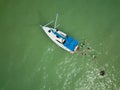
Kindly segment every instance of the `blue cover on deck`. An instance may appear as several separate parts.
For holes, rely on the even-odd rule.
[[[72,51],[74,51],[75,47],[78,45],[78,41],[69,36],[68,35],[65,39],[65,41],[64,46],[65,46],[71,50]]]
[[[63,45],[72,51],[74,51],[75,47],[78,45],[78,41],[71,37],[67,35],[66,37],[65,37],[61,35],[55,31],[51,30],[58,38],[62,38],[66,40],[65,41]]]

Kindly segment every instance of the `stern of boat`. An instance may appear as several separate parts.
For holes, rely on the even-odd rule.
[[[75,48],[74,52],[78,52],[79,51],[79,47],[78,44]]]

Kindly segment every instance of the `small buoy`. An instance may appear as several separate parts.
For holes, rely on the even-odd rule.
[[[104,76],[105,75],[105,71],[103,70],[101,70],[100,73],[101,76]]]

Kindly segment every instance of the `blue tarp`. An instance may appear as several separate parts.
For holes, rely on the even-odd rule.
[[[78,45],[78,41],[71,37],[67,35],[66,37],[63,36],[56,32],[52,30],[51,30],[57,37],[65,39],[64,46],[71,50],[72,51],[74,51],[75,47]]]
[[[65,41],[64,46],[65,46],[71,50],[72,51],[74,51],[75,47],[78,45],[78,41],[69,36],[67,36]]]

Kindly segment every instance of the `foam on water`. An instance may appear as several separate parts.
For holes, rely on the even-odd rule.
[[[114,69],[110,70],[108,70],[106,69],[111,67],[110,65],[106,63],[104,66],[100,67],[98,67],[98,63],[94,63],[96,62],[91,57],[91,53],[98,52],[93,49],[89,52],[88,56],[80,56],[78,55],[82,53],[80,53],[74,56],[70,57],[69,55],[65,57],[65,60],[59,63],[59,67],[56,72],[56,75],[57,73],[59,79],[57,83],[63,82],[62,90],[72,90],[71,87],[75,90],[108,90],[112,88],[114,89],[112,90],[117,90],[116,83],[115,85],[116,79],[113,73],[115,72],[115,69],[113,65],[112,68]],[[100,75],[100,70],[105,70],[105,75],[103,76]],[[88,62],[82,62],[86,59],[88,59]],[[82,61],[78,61],[77,57],[78,58],[82,58],[80,60]],[[101,54],[99,51],[97,55],[100,55]],[[108,52],[107,50],[105,53]],[[80,64],[77,63],[82,63]],[[85,65],[82,65],[83,64]]]

